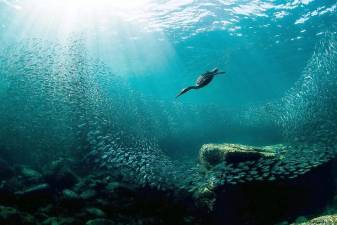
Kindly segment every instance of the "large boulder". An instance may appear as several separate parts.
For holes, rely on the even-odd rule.
[[[256,161],[262,158],[274,158],[278,156],[277,153],[286,148],[282,145],[278,145],[258,147],[238,144],[225,143],[223,144],[205,144],[201,147],[199,155],[199,162],[207,168],[213,167],[222,162],[233,163],[237,163],[249,161]]]
[[[115,225],[118,224],[110,220],[106,219],[92,219],[94,220],[90,220],[85,223],[85,225]]]
[[[337,224],[337,214],[333,214],[335,215],[326,215],[314,218],[308,221],[301,222],[297,222],[290,224],[293,225],[333,225]]]
[[[71,169],[69,165],[70,163],[65,160],[61,159],[51,163],[49,166],[44,168],[44,177],[47,182],[52,188],[60,190],[73,187],[78,181],[79,180],[77,176]]]
[[[80,197],[78,194],[73,191],[69,189],[64,189],[62,192],[60,199],[60,205],[63,207],[71,209],[77,209],[83,207],[84,202]]]
[[[23,180],[24,184],[29,185],[37,184],[42,182],[43,178],[41,173],[35,170],[28,166],[18,166],[17,171],[18,169],[18,174],[20,175],[22,180]]]
[[[106,216],[105,212],[102,210],[98,208],[92,207],[90,208],[86,208],[85,211],[87,215],[88,213],[88,216],[96,218],[102,218]]]
[[[50,217],[46,219],[40,224],[43,225],[74,225],[82,225],[81,221],[79,221],[74,218],[68,217],[69,218],[57,217]]]
[[[333,160],[323,161],[319,164],[315,163],[309,164],[305,163],[301,163],[301,158],[289,160],[286,156],[285,151],[285,147],[281,145],[257,147],[234,144],[208,144],[201,147],[199,158],[201,164],[204,165],[207,182],[200,184],[200,187],[196,188],[194,195],[196,200],[207,206],[211,210],[214,220],[213,224],[225,224],[229,225],[244,224],[257,225],[274,224],[283,220],[286,218],[290,221],[302,215],[308,215],[321,211],[333,197],[335,188],[334,186],[332,170]]]
[[[22,197],[23,198],[33,198],[31,199],[37,198],[41,198],[44,196],[50,196],[51,192],[50,186],[48,184],[44,183],[42,184],[36,185],[26,189],[23,191],[16,192],[17,195]]]
[[[19,212],[15,208],[0,206],[0,224],[9,224],[7,225],[14,224],[23,224],[23,221],[21,216]]]
[[[35,218],[31,215],[27,213],[23,213],[16,209],[15,208],[2,206],[0,204],[0,224],[9,225],[32,225],[36,224]]]
[[[53,191],[49,185],[45,183],[41,183],[43,184],[38,184],[23,190],[24,191],[19,191],[15,193],[16,196],[18,200],[19,205],[24,208],[28,210],[33,210],[41,206],[41,204],[47,203],[53,201],[53,195],[54,195]]]

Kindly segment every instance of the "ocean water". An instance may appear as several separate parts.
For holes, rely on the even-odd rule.
[[[38,168],[62,157],[79,161],[90,154],[89,165],[120,171],[125,179],[138,185],[164,189],[174,186],[187,187],[183,178],[190,177],[189,183],[202,183],[206,178],[197,173],[199,150],[204,143],[232,143],[259,146],[282,144],[288,146],[284,152],[284,160],[279,168],[290,168],[295,161],[305,168],[328,161],[336,155],[337,140],[337,2],[325,0],[211,0],[137,0],[133,1],[25,0],[0,0],[0,158],[12,163],[25,164]],[[181,89],[194,84],[198,76],[216,67],[227,73],[215,77],[209,85],[176,98]]]

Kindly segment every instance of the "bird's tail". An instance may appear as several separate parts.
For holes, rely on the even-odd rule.
[[[181,90],[181,92],[175,97],[177,98],[182,95],[191,90],[192,89],[197,89],[197,87],[195,86],[190,86]]]

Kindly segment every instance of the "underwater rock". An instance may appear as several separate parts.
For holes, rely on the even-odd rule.
[[[6,224],[10,225],[12,224],[14,225],[19,224],[23,224],[23,222],[20,214],[15,208],[0,206],[0,224]]]
[[[25,166],[21,166],[20,168],[20,172],[22,176],[29,178],[40,179],[42,176],[42,174],[35,170],[29,167]]]
[[[14,176],[14,171],[6,161],[0,158],[0,180],[2,180],[10,178],[13,176]]]
[[[310,164],[301,161],[301,158],[286,158],[286,150],[284,145],[267,146],[258,148],[251,146],[232,144],[209,144],[202,147],[200,153],[200,162],[206,169],[205,173],[206,181],[198,185],[193,194],[198,204],[203,207],[208,208],[215,218],[215,224],[223,225],[225,220],[227,225],[246,224],[256,225],[269,224],[274,224],[285,219],[293,219],[299,216],[317,212],[323,209],[329,200],[331,200],[334,193],[335,187],[332,171],[333,160]]]
[[[95,198],[95,197],[97,194],[98,193],[94,190],[88,189],[90,190],[86,190],[84,191],[80,194],[80,198],[84,199],[82,200],[87,200]]]
[[[46,219],[48,217],[47,214],[51,213],[53,209],[54,205],[55,204],[48,204],[44,206],[39,208],[37,212],[34,214],[37,215],[43,219]]]
[[[21,195],[33,195],[37,193],[45,192],[49,192],[50,190],[50,186],[48,184],[44,183],[42,184],[40,184],[29,188],[21,192],[17,192],[16,194]]]
[[[199,156],[200,163],[206,167],[206,168],[210,168],[222,162],[231,163],[237,163],[249,161],[256,161],[262,158],[275,158],[276,154],[274,149],[283,147],[280,145],[276,145],[273,147],[269,146],[261,147],[247,146],[249,145],[233,144],[226,143],[224,144],[205,144],[201,147],[200,151]]]
[[[226,221],[228,225],[235,224],[249,224],[253,225],[274,224],[285,219],[291,220],[296,218],[300,215],[308,215],[316,213],[322,210],[333,197],[335,188],[332,178],[331,169],[332,165],[331,161],[314,168],[300,176],[293,178],[269,180],[255,181],[233,184],[226,183],[222,185],[215,186],[214,190],[215,194],[215,201],[213,210],[216,220],[216,224],[223,224],[223,221]]]
[[[304,223],[308,221],[306,217],[302,216],[301,216],[299,217],[295,220],[296,225],[297,224],[299,224]]]
[[[206,184],[208,185],[204,185],[193,191],[193,197],[198,208],[202,208],[206,210],[212,211],[214,209],[214,205],[216,200],[216,195],[214,191],[214,185],[210,184]]]
[[[30,184],[30,185],[34,184],[39,183],[42,181],[42,174],[35,170],[27,166],[19,166],[18,171],[19,169],[19,174],[21,175],[23,179],[25,184]]]
[[[86,188],[87,188],[86,184],[87,184],[85,179],[79,179],[79,180],[72,188],[72,190],[78,193],[79,193]]]
[[[71,188],[73,186],[78,182],[78,178],[76,174],[70,169],[65,161],[66,160],[58,160],[54,162],[53,162],[51,166],[50,167],[46,169],[46,172],[44,177],[48,184],[53,188],[59,189],[62,190],[67,188]]]
[[[94,191],[99,191],[105,188],[107,184],[108,181],[106,179],[107,174],[103,175],[100,172],[96,171],[93,173],[96,175],[91,174],[86,176],[79,180],[79,181],[72,189],[77,192],[79,193],[91,190],[92,193],[94,193]]]
[[[40,203],[49,202],[53,199],[53,192],[49,185],[45,183],[41,184],[39,184],[21,191],[15,192],[15,194],[20,201],[19,203],[26,207],[30,208],[34,208],[34,206],[39,206],[42,204]]]
[[[78,200],[80,197],[73,191],[69,189],[65,189],[64,191],[63,189],[62,196],[63,198],[69,200],[74,200],[74,199]]]
[[[52,217],[48,218],[41,223],[41,225],[81,225],[82,223],[74,218],[68,217],[69,218],[55,217]]]
[[[120,194],[131,193],[135,191],[133,187],[131,185],[127,185],[119,182],[111,182],[106,186],[106,190],[109,192],[115,192]]]
[[[31,215],[27,213],[23,213],[16,209],[15,208],[2,206],[0,204],[0,224],[9,225],[35,225],[36,223],[35,218]]]
[[[106,215],[103,210],[102,210],[98,208],[89,208],[85,209],[86,213],[90,216],[92,216],[96,218],[101,218],[106,216]]]
[[[81,208],[83,205],[83,201],[78,194],[73,191],[69,189],[64,189],[66,190],[63,190],[61,198],[60,203],[63,207],[76,208]]]
[[[117,189],[120,188],[121,184],[118,182],[111,182],[106,186],[106,190],[109,192],[113,192]]]
[[[85,223],[85,225],[116,225],[116,223],[110,220],[106,219],[93,219],[95,220],[90,220]]]
[[[33,224],[54,225],[59,224],[66,225],[70,224],[73,225],[94,224],[138,224],[201,224],[203,223],[194,223],[194,212],[189,215],[187,207],[194,204],[190,201],[186,200],[189,196],[182,197],[167,191],[159,191],[150,187],[140,187],[133,184],[117,181],[110,177],[110,171],[106,171],[91,169],[86,175],[82,174],[78,183],[71,188],[60,189],[56,189],[47,183],[43,183],[27,186],[27,177],[41,177],[28,167],[24,166],[17,166],[16,171],[20,174],[25,167],[29,169],[22,173],[28,176],[23,175],[12,178],[14,182],[4,181],[0,182],[0,187],[7,189],[12,192],[14,196],[13,201],[8,204],[4,204],[22,211],[19,213],[23,222],[27,216],[23,212],[28,212],[32,214],[33,223],[17,223],[27,225]],[[183,222],[185,217],[188,222]],[[9,223],[0,223],[1,224],[11,224]]]
[[[315,218],[308,221],[301,222],[295,221],[297,222],[290,224],[293,225],[333,225],[337,224],[337,214],[335,215],[326,215]]]

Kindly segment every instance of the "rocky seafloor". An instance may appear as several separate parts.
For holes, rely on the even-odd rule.
[[[118,172],[107,171],[103,168],[92,168],[79,161],[67,159],[59,159],[48,163],[40,168],[33,168],[27,165],[12,164],[0,158],[0,224],[9,225],[15,224],[30,225],[127,225],[155,225],[166,224],[170,225],[189,224],[230,225],[299,224],[337,224],[337,201],[335,175],[335,168],[336,160],[332,158],[295,178],[290,179],[254,180],[238,183],[232,182],[193,188],[193,191],[181,189],[177,190],[160,190],[146,186],[138,186],[130,182],[123,181]],[[254,149],[240,145],[231,145],[230,154],[211,154],[207,153],[210,157],[207,162],[200,160],[200,164],[207,163],[205,171],[211,171],[212,165],[226,160],[242,165],[242,161],[247,161],[261,160],[261,157],[276,157],[270,151],[258,152]]]

